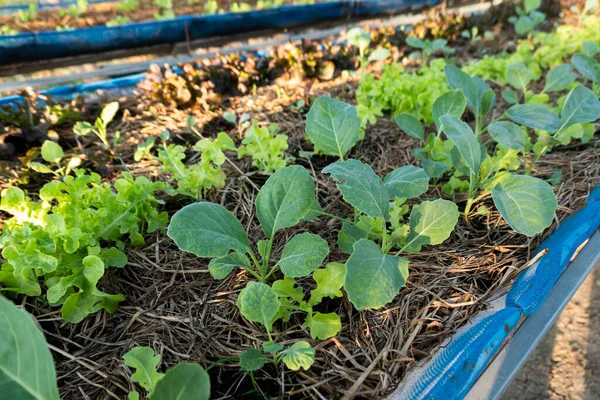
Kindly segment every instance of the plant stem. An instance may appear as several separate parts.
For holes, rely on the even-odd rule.
[[[262,281],[264,282],[270,274],[268,272],[269,265],[269,261],[271,253],[273,243],[274,233],[273,234],[269,239],[266,251],[263,259],[263,263],[261,272],[261,276],[263,277]]]
[[[322,215],[327,216],[331,218],[338,219],[338,220],[350,223],[352,223],[353,222],[347,219],[343,218],[342,218],[333,214],[328,213],[323,211],[314,211]]]
[[[251,249],[248,249],[248,253],[250,256],[260,274],[260,275],[255,274],[254,271],[250,271],[262,282],[264,280],[262,277],[261,269],[262,269],[261,265],[258,261],[255,255]]]
[[[274,266],[273,267],[265,277],[264,279],[265,281],[277,270],[278,266],[277,264]]]
[[[530,174],[533,167],[537,161],[545,152],[548,148],[548,146],[546,146],[542,148],[540,152],[535,155],[531,162],[525,169],[525,173],[528,175]]]
[[[475,200],[471,197],[469,197],[467,201],[463,215],[464,219],[467,224],[469,224],[468,217],[470,211],[472,206],[475,202]]]
[[[485,192],[479,196],[475,198],[474,199],[471,195],[469,198],[465,207],[464,215],[465,219],[465,222],[469,223],[468,222],[468,215],[473,205],[474,204],[475,204],[485,197],[490,193],[486,192]]]
[[[387,235],[386,228],[384,225],[384,228],[382,232],[382,241],[381,246],[383,253],[387,253],[386,249],[387,245]]]
[[[482,126],[481,117],[478,115],[476,115],[475,118],[476,123],[475,132],[476,138],[478,138],[481,136],[482,132]]]

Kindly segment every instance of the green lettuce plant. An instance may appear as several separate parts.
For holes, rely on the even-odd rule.
[[[174,12],[172,0],[153,0],[153,4],[162,11],[159,13],[154,13],[153,16],[155,20],[161,20],[172,19],[176,17]]]
[[[18,10],[17,13],[17,20],[23,23],[32,22],[36,20],[37,14],[38,5],[34,3],[33,3],[28,6],[27,10]]]
[[[210,377],[204,368],[198,364],[181,362],[170,368],[164,374],[158,371],[161,355],[156,355],[152,347],[139,346],[133,348],[123,356],[126,365],[136,371],[131,376],[131,382],[139,384],[147,393],[147,399],[154,400],[190,399],[205,400],[210,399]],[[128,394],[128,400],[140,400],[140,395],[136,390]]]
[[[183,145],[166,144],[169,134],[166,130],[161,136],[163,140],[163,147],[158,153],[158,161],[163,165],[162,172],[168,172],[176,183],[176,193],[201,200],[209,189],[224,187],[226,176],[221,167],[227,159],[223,151],[235,149],[235,142],[224,132],[219,133],[216,140],[202,139],[195,144],[194,150],[201,153],[200,160],[196,163],[188,166],[183,161],[186,157],[185,153],[186,149]]]
[[[335,313],[323,314],[313,311],[312,307],[321,301],[314,296],[306,302],[302,288],[296,287],[295,279],[309,276],[313,274],[318,286],[328,283],[317,280],[330,273],[333,267],[327,265],[324,272],[317,274],[318,269],[329,254],[328,243],[316,234],[303,233],[293,236],[284,247],[281,255],[276,262],[272,262],[272,253],[275,236],[279,231],[297,225],[303,218],[309,218],[319,213],[320,208],[315,198],[315,184],[309,173],[302,166],[289,166],[280,169],[267,180],[256,198],[256,213],[266,238],[251,245],[245,230],[239,220],[221,205],[205,202],[194,203],[183,208],[172,217],[168,232],[169,237],[183,250],[210,260],[208,268],[214,279],[223,279],[238,267],[245,270],[257,280],[248,283],[238,296],[237,305],[242,315],[249,321],[260,323],[265,327],[269,340],[264,346],[264,352],[280,354],[279,358],[291,369],[308,368],[314,359],[314,352],[306,342],[299,342],[284,351],[279,344],[273,343],[271,332],[273,323],[279,319],[288,320],[293,313],[306,313],[304,326],[309,328],[312,337],[324,339],[335,335],[342,328],[339,318]],[[285,277],[269,285],[268,280],[279,269]],[[324,296],[334,296],[329,292],[325,292]]]
[[[289,160],[286,156],[284,152],[288,147],[287,136],[282,134],[276,134],[279,128],[278,124],[270,124],[265,127],[260,127],[256,119],[252,125],[246,132],[242,140],[242,144],[237,151],[239,159],[249,155],[252,159],[252,165],[261,171],[266,174],[270,174],[286,166]]]
[[[155,192],[168,190],[167,185],[161,182],[151,182],[145,177],[133,178],[128,172],[114,182],[114,187],[107,183],[102,183],[99,175],[86,173],[82,170],[74,170],[75,176],[67,175],[61,181],[55,180],[44,185],[39,194],[41,202],[33,202],[21,189],[14,187],[4,190],[0,202],[0,209],[14,217],[5,220],[0,241],[4,261],[0,270],[0,282],[7,291],[40,297],[44,291],[50,306],[60,306],[63,318],[69,322],[80,322],[88,315],[104,309],[111,313],[124,298],[121,294],[108,294],[98,290],[97,285],[107,268],[114,267],[123,268],[128,261],[124,253],[124,243],[127,239],[134,245],[144,244],[143,234],[161,229],[167,223],[168,215],[157,210],[162,201],[155,197]]]
[[[128,13],[132,12],[138,9],[139,5],[139,0],[120,0],[118,5],[116,6],[116,10],[119,11],[123,12]]]
[[[432,60],[428,66],[422,66],[417,72],[409,73],[399,64],[386,65],[382,67],[382,72],[379,78],[372,74],[367,74],[362,77],[359,87],[356,92],[358,114],[363,128],[368,124],[375,124],[377,117],[383,116],[384,111],[389,111],[393,116],[403,113],[407,113],[426,123],[434,122],[431,111],[433,103],[437,98],[449,90],[444,74],[445,61],[441,58]]]
[[[405,203],[407,199],[418,197],[427,191],[430,178],[423,169],[412,166],[401,167],[389,173],[382,179],[374,173],[371,167],[357,160],[351,159],[337,162],[326,167],[323,172],[332,175],[345,201],[355,208],[354,223],[345,220],[338,235],[338,244],[343,251],[351,255],[345,265],[346,271],[343,286],[349,299],[358,310],[382,307],[393,299],[405,284],[408,277],[408,260],[397,255],[404,252],[418,253],[423,245],[438,245],[448,238],[453,230],[459,215],[457,206],[452,202],[441,199],[426,201],[412,207],[409,217],[405,217],[411,208]],[[393,254],[389,254],[392,249],[398,250]]]
[[[75,4],[72,4],[67,8],[59,10],[59,15],[63,17],[65,16],[74,17],[79,17],[88,10],[88,4],[87,0],[77,0]]]

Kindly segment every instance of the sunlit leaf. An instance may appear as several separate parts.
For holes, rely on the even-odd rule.
[[[385,254],[377,244],[367,239],[362,239],[354,244],[354,251],[346,263],[346,276],[344,286],[350,300],[357,310],[381,307],[393,300],[405,283],[408,276],[408,260],[401,257]]]

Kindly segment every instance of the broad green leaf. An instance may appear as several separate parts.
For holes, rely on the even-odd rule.
[[[301,369],[308,370],[314,362],[315,356],[315,350],[310,345],[310,344],[304,341],[299,341],[282,352],[282,360],[289,369],[295,371]]]
[[[487,129],[491,136],[499,143],[509,148],[516,150],[521,150],[524,146],[524,136],[523,131],[520,126],[508,121],[498,121],[500,122],[495,122],[489,125]]]
[[[600,51],[600,47],[596,43],[592,41],[584,40],[581,45],[583,54],[589,57],[593,57]],[[592,0],[597,3],[599,2],[596,0]]]
[[[505,73],[505,77],[508,83],[516,89],[525,90],[527,86],[533,78],[532,74],[529,70],[523,63],[519,62],[514,62],[507,66]]]
[[[181,399],[208,400],[210,397],[210,378],[208,374],[200,365],[191,363],[179,363],[167,371],[165,375],[157,384],[155,390],[150,398],[152,400],[170,400]]]
[[[574,124],[581,123],[594,122],[600,119],[600,101],[596,95],[589,89],[583,86],[577,86],[568,94],[562,109],[560,123],[559,131],[566,129]]]
[[[446,240],[452,232],[458,220],[459,214],[457,205],[450,201],[442,199],[437,199],[433,201],[425,201],[418,205],[414,206],[409,217],[410,223],[410,232],[406,240],[405,251],[416,253],[420,251],[422,245],[434,245],[439,244]]]
[[[263,343],[263,349],[265,353],[268,353],[273,354],[278,352],[282,350],[283,349],[283,345],[279,343],[270,342],[267,342]]]
[[[246,253],[249,248],[247,235],[239,220],[229,211],[219,204],[204,202],[200,202],[185,206],[174,214],[168,227],[168,236],[177,244],[180,249],[194,254],[200,257],[208,258],[225,256],[231,250],[235,250],[241,253]]]
[[[93,291],[89,292],[80,291],[69,296],[65,301],[61,310],[61,316],[65,321],[73,323],[79,323],[90,314],[96,312],[102,308],[106,309],[109,313],[113,313],[116,309],[119,303],[126,298],[122,295],[110,295],[94,289]]]
[[[93,127],[90,123],[78,121],[73,127],[73,131],[76,135],[80,136],[84,136],[92,132]]]
[[[573,68],[570,64],[562,64],[550,70],[546,76],[545,86],[543,91],[547,93],[561,91],[566,89],[575,81],[576,77],[574,73],[572,72]]]
[[[576,70],[585,78],[590,80],[600,85],[600,65],[594,58],[578,53],[573,56],[571,61]]]
[[[529,14],[531,12],[541,7],[541,0],[525,0],[524,3],[524,9],[525,13]]]
[[[354,244],[354,251],[346,263],[346,274],[344,287],[349,299],[357,310],[373,308],[379,308],[392,301],[399,291],[405,285],[408,274],[408,259],[383,253],[380,247],[375,243],[366,239],[362,239]]]
[[[450,115],[460,119],[466,108],[466,100],[465,96],[461,90],[453,90],[445,93],[435,100],[432,107],[432,114],[436,126],[440,129],[441,127],[440,117],[444,115]]]
[[[300,166],[296,165],[282,168],[275,173],[269,178],[261,189],[256,200],[256,206],[258,218],[263,229],[267,237],[272,237],[278,230],[290,227],[295,225],[307,215],[313,204],[315,196],[315,184],[312,178],[306,169]]]
[[[515,30],[518,35],[524,35],[530,32],[535,28],[535,24],[531,18],[529,16],[523,15],[524,16],[520,16],[515,25]]]
[[[379,61],[384,60],[390,57],[391,53],[390,52],[387,48],[383,48],[381,47],[376,49],[369,55],[368,60],[370,62]]]
[[[284,279],[274,281],[272,287],[273,291],[281,298],[283,297],[287,297],[297,302],[301,302],[304,297],[304,290],[300,287],[296,287],[296,281],[292,278],[288,277],[284,277]]]
[[[324,340],[336,336],[341,330],[341,321],[339,316],[335,313],[331,313],[323,314],[317,311],[314,315],[310,312],[309,312],[303,325],[302,326],[310,330],[310,334],[313,339],[317,339]]]
[[[339,156],[342,160],[346,153],[355,145],[359,138],[361,122],[355,106],[340,101],[327,96],[323,96],[316,100],[311,107],[306,118],[306,133],[314,145],[325,154]]]
[[[491,89],[488,89],[484,90],[481,96],[481,114],[484,116],[488,114],[489,112],[494,106],[496,102],[496,97],[494,91]]]
[[[307,276],[321,265],[329,253],[329,247],[327,242],[319,236],[311,233],[302,233],[293,237],[285,246],[278,264],[281,270],[285,276],[294,278]]]
[[[505,115],[515,122],[530,128],[544,130],[550,132],[554,132],[559,128],[560,120],[555,113],[545,107],[536,105],[524,105],[518,104],[512,106],[506,110]]]
[[[0,381],[1,391],[0,397],[4,399],[27,400],[60,400],[57,386],[57,379],[52,357],[43,334],[33,321],[31,316],[17,307],[13,303],[0,295]]]
[[[153,349],[145,346],[146,347],[135,347],[128,352],[123,357],[126,365],[136,370],[130,378],[132,382],[137,383],[147,391],[152,393],[158,381],[164,377],[164,374],[157,372],[161,357],[160,355],[156,355]]]
[[[454,89],[458,89],[462,91],[466,98],[467,106],[476,114],[481,114],[481,101],[480,90],[476,82],[472,77],[455,66],[449,64],[444,67],[444,70],[448,84]]]
[[[264,366],[265,362],[265,358],[263,354],[257,349],[253,348],[249,348],[243,352],[240,356],[240,369],[246,371],[251,372],[259,370]]]
[[[513,229],[519,233],[531,236],[541,232],[546,228],[551,225],[557,205],[557,201],[551,186],[546,182],[542,180],[531,176],[521,175],[507,175],[492,191],[492,197],[495,204],[502,216]]]
[[[423,168],[428,175],[432,178],[438,178],[442,176],[447,169],[449,167],[443,162],[434,161],[430,159],[424,159],[422,163]]]
[[[406,38],[406,44],[407,44],[412,47],[416,48],[423,49],[426,47],[424,41],[414,36],[410,36]]]
[[[412,165],[408,165],[396,169],[387,174],[384,179],[384,184],[387,186],[389,194],[402,198],[406,198],[408,199],[418,197],[427,191],[429,187],[429,176],[423,169]]]
[[[108,104],[103,108],[99,119],[100,119],[101,123],[104,128],[114,119],[114,117],[119,109],[119,103],[117,102],[112,102]]]
[[[330,173],[335,181],[338,188],[342,193],[344,200],[371,217],[382,217],[386,220],[389,220],[389,204],[390,196],[386,187],[380,177],[375,174],[371,167],[357,160],[350,160],[337,162],[328,166],[321,171],[324,173]]]
[[[366,239],[368,236],[368,232],[365,230],[355,225],[345,221],[342,224],[342,229],[338,233],[338,237],[337,242],[340,248],[344,253],[351,254],[353,250],[354,243],[361,239]]]
[[[54,172],[53,170],[46,165],[38,162],[29,162],[29,167],[33,170],[40,173],[47,174],[53,174]]]
[[[341,289],[344,284],[346,273],[346,266],[342,263],[333,262],[327,264],[325,268],[319,269],[314,272],[313,277],[317,285],[317,287],[311,291],[311,296],[308,303],[311,307],[321,302],[324,297],[328,297],[332,299],[343,295],[340,289]]]
[[[237,122],[237,116],[233,113],[229,111],[227,111],[223,113],[223,118],[228,122],[232,124],[236,124]]]
[[[140,394],[137,392],[129,392],[128,395],[128,400],[140,400]]]
[[[240,252],[234,251],[224,256],[211,259],[208,266],[209,271],[213,279],[220,280],[226,277],[237,267],[245,269],[250,269],[251,265],[250,261],[246,255]]]
[[[472,172],[477,175],[485,154],[482,154],[480,144],[475,135],[468,124],[453,116],[446,115],[441,117],[442,129],[448,138],[448,139],[452,141],[464,161],[469,167]]]
[[[260,323],[270,330],[273,319],[277,313],[281,304],[275,291],[269,286],[263,283],[250,281],[247,285],[240,293],[238,297],[237,304],[240,311],[243,316],[250,321]]]
[[[519,97],[517,93],[511,89],[503,89],[501,93],[502,98],[508,103],[511,104],[517,104],[519,101]]]
[[[46,140],[43,144],[41,148],[41,154],[43,159],[48,162],[52,162],[58,164],[63,157],[64,153],[62,147],[56,143],[52,141]]]
[[[424,142],[424,133],[423,128],[421,123],[418,119],[411,115],[407,114],[400,114],[395,117],[396,124],[410,136],[420,140],[420,141]]]

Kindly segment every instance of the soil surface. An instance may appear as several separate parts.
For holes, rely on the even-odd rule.
[[[600,267],[597,266],[583,284],[562,313],[553,329],[548,333],[503,397],[502,400],[579,399],[600,399],[600,393],[600,315]]]

